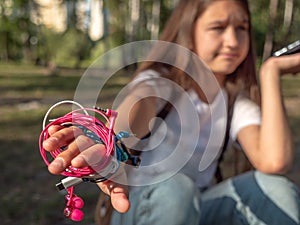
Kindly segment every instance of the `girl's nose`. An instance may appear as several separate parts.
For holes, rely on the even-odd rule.
[[[230,26],[230,27],[227,28],[224,34],[224,44],[229,47],[233,48],[237,47],[239,42],[238,40],[238,36],[237,32],[235,28]]]

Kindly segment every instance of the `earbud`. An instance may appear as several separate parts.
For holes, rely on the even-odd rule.
[[[83,219],[84,215],[84,213],[80,210],[76,208],[68,207],[66,207],[64,211],[64,215],[68,218],[69,218],[74,221],[81,221]]]
[[[69,218],[74,221],[80,221],[83,219],[84,215],[84,213],[80,210],[78,210],[84,206],[84,204],[83,200],[79,197],[75,195],[69,196],[71,195],[67,195],[66,197],[67,205],[65,209],[64,210],[64,215],[68,218]]]
[[[75,196],[76,197],[73,197],[71,201],[72,201],[71,205],[75,208],[79,208],[77,209],[82,208],[83,208],[84,204],[84,201],[79,197]]]

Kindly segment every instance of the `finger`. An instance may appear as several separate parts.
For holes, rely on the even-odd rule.
[[[289,55],[282,57],[276,58],[280,60],[278,64],[281,68],[281,72],[285,74],[286,73],[299,73],[300,71],[300,53],[297,54]]]
[[[111,193],[111,202],[113,206],[118,212],[123,213],[127,212],[128,211],[130,207],[130,203],[128,199],[128,189],[121,185],[119,185],[117,186],[112,188]]]
[[[130,207],[130,203],[128,197],[128,190],[127,186],[115,183],[116,182],[109,181],[105,181],[107,182],[102,182],[98,183],[98,185],[104,193],[110,195],[111,199],[112,206],[119,212],[122,213],[124,213],[128,211]]]
[[[71,142],[76,137],[82,134],[82,130],[80,128],[72,126],[73,127],[68,127],[60,130],[56,132],[43,142],[43,148],[48,151],[53,151]],[[55,129],[57,129],[57,127],[52,128]]]
[[[55,133],[64,128],[66,128],[64,126],[60,125],[53,125],[48,128],[48,132],[50,135],[51,136]]]
[[[83,151],[78,155],[71,161],[72,166],[80,168],[80,167],[91,166],[92,168],[95,166],[99,165],[103,159],[106,153],[106,149],[105,145],[101,144],[92,144],[94,145],[90,145],[87,149]]]
[[[116,173],[107,181],[98,183],[98,185],[102,191],[110,196],[112,205],[118,212],[123,213],[127,212],[130,208],[130,204],[128,196],[129,196],[128,186],[122,184],[126,184],[127,180],[126,172],[125,171],[123,167],[120,167]],[[114,181],[119,181],[117,182]]]
[[[66,150],[62,152],[52,161],[48,167],[49,172],[53,173],[54,174],[59,174],[65,170],[70,164],[71,166],[71,161],[79,154],[86,149],[87,149],[93,145],[94,143],[91,139],[83,135],[79,135],[73,142],[69,144]]]

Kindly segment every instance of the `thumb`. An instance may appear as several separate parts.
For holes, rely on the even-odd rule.
[[[113,187],[110,194],[111,198],[111,201],[112,205],[118,212],[123,213],[127,212],[128,211],[130,207],[130,203],[128,199],[128,192],[127,187],[117,186],[115,187]]]
[[[110,181],[105,181],[107,182],[102,182],[98,183],[98,185],[103,192],[107,194],[111,197],[111,202],[114,209],[121,213],[124,213],[128,211],[130,207],[130,203],[128,197],[128,187],[124,185],[118,184],[114,182]]]

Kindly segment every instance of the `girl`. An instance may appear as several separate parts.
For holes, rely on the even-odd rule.
[[[159,125],[152,129],[152,135],[159,134],[142,148],[151,147],[151,151],[141,153],[142,163],[141,167],[146,168],[156,164],[154,169],[138,171],[130,170],[121,170],[117,175],[124,180],[128,175],[129,184],[135,184],[130,189],[123,183],[111,181],[99,183],[99,187],[111,197],[111,203],[116,210],[112,216],[111,224],[271,224],[300,224],[299,207],[300,203],[298,189],[281,175],[287,172],[292,163],[293,153],[292,140],[281,96],[280,79],[283,74],[300,72],[300,54],[268,59],[261,67],[259,74],[261,89],[260,98],[256,78],[249,8],[246,0],[181,0],[171,16],[161,36],[161,40],[181,45],[197,55],[211,70],[221,89],[212,88],[211,93],[207,94],[207,88],[197,84],[197,79],[192,79],[181,69],[159,62],[149,62],[142,65],[134,81],[135,87],[132,92],[123,102],[118,109],[119,114],[115,130],[130,130],[141,138],[149,135],[148,125],[153,117],[157,116],[163,110],[167,111],[163,117],[168,128],[164,140],[156,142],[164,130],[164,125]],[[212,185],[212,181],[222,147],[224,132],[218,132],[222,127],[222,121],[227,121],[230,127],[230,138],[238,141],[255,170],[227,180],[216,185]],[[88,156],[87,152],[96,149],[92,141],[81,135],[75,138],[73,129],[56,126],[51,128],[51,137],[43,143],[46,150],[50,151],[75,139],[86,142],[87,151],[80,152],[73,144],[49,165],[49,172],[58,174],[71,164],[76,167],[87,166]],[[189,117],[195,118],[189,107],[185,107],[188,99],[197,115],[197,120],[187,125],[193,130],[188,132],[181,121],[181,115],[189,121]],[[166,86],[168,80],[173,81],[185,90],[186,99]],[[224,98],[229,110],[229,116],[220,113],[213,119],[211,111],[220,111]],[[174,105],[170,108],[159,96],[170,96]],[[218,157],[213,157],[203,166],[201,159],[211,152]],[[174,59],[188,66],[194,61],[182,60],[179,53]],[[159,163],[175,153],[175,158],[167,163]],[[164,52],[159,48],[154,51],[160,57]],[[213,141],[209,140],[211,131],[216,132]],[[97,146],[97,150],[104,150],[104,146]],[[155,78],[167,78],[162,81]],[[199,73],[200,80],[203,73]]]

